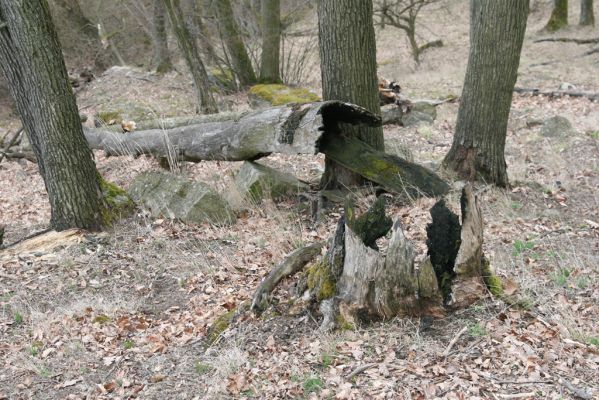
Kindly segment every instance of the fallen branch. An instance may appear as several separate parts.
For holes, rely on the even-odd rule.
[[[0,151],[0,162],[1,162],[3,158],[10,159],[25,159],[33,163],[37,163],[37,160],[33,152],[10,152]]]
[[[583,44],[590,44],[599,43],[599,38],[582,39],[570,38],[542,38],[534,41],[534,43],[545,42],[567,42],[574,43],[582,45]]]
[[[269,296],[281,280],[286,277],[294,274],[300,270],[308,263],[318,255],[325,243],[319,242],[296,250],[291,253],[276,267],[269,274],[262,282],[256,291],[254,295],[250,309],[254,312],[258,314],[264,310],[269,305]]]
[[[583,92],[567,90],[559,90],[553,91],[549,90],[547,91],[541,90],[537,88],[522,88],[516,87],[513,92],[524,94],[529,94],[533,96],[541,95],[551,97],[557,97],[557,98],[566,96],[575,97],[582,97],[587,98],[593,101],[599,101],[599,93],[587,92]]]
[[[448,356],[450,352],[453,347],[457,342],[462,335],[468,330],[467,326],[464,326],[453,338],[449,343],[444,352],[443,351],[443,356],[446,357]]]
[[[359,366],[346,376],[345,380],[350,380],[354,377],[367,370],[371,368],[375,367],[379,365],[379,363],[368,363],[370,364],[366,364]]]
[[[0,163],[1,163],[5,157],[9,157],[7,155],[8,150],[15,144],[18,138],[21,134],[23,131],[23,127],[21,127],[15,134],[1,153],[0,156]]]

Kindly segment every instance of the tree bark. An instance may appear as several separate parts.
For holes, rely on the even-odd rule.
[[[552,32],[558,31],[568,25],[568,0],[553,0],[553,8],[552,13],[548,22],[545,28],[547,31]]]
[[[230,0],[215,0],[214,4],[216,15],[219,20],[219,24],[222,30],[223,38],[231,59],[234,72],[238,78],[239,82],[241,86],[250,86],[256,83],[257,79],[249,57],[238,28],[231,5]]]
[[[217,113],[218,109],[216,103],[209,86],[208,76],[203,63],[200,57],[196,42],[192,39],[180,6],[179,0],[162,0],[165,6],[171,22],[172,27],[175,32],[181,52],[183,53],[192,76],[196,90],[198,102],[198,111],[201,110],[204,114]]]
[[[75,100],[71,89],[58,38],[51,20],[48,4],[45,0],[0,0],[0,24],[5,24],[0,30],[0,64],[9,83],[10,89],[38,162],[39,170],[44,180],[51,207],[51,226],[58,231],[74,227],[98,229],[103,225],[103,212],[105,207],[97,171],[83,133]]]
[[[261,4],[262,26],[262,47],[260,73],[260,81],[267,83],[280,83],[281,81],[279,66],[280,64],[280,29],[281,25],[280,16],[280,0],[262,0]]]
[[[580,16],[579,25],[584,26],[595,26],[595,18],[594,13],[593,0],[581,0],[581,11]]]
[[[471,180],[478,178],[504,187],[509,185],[504,154],[507,126],[513,90],[516,81],[520,56],[526,25],[529,4],[528,0],[471,0],[470,54],[452,147],[444,160],[444,166],[455,171],[463,178]]]
[[[171,71],[173,67],[168,50],[167,40],[166,23],[165,25],[166,12],[164,4],[162,0],[154,0],[153,3],[152,39],[154,48],[154,53],[153,64],[157,73],[165,73]]]
[[[349,102],[359,105],[376,114],[381,114],[377,87],[376,60],[376,47],[372,15],[372,2],[359,0],[342,0],[330,1],[320,0],[318,4],[319,35],[323,96],[323,100],[337,100]],[[325,172],[321,183],[324,188],[349,187],[363,182],[363,177],[350,171],[329,158],[325,162]],[[356,137],[378,150],[385,149],[382,127],[362,127],[340,126],[339,129],[346,135]]]

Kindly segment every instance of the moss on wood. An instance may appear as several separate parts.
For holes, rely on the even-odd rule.
[[[309,290],[317,297],[315,298],[319,301],[333,297],[336,293],[336,280],[332,273],[330,264],[325,261],[318,261],[310,266],[307,271],[307,282]]]
[[[117,220],[130,214],[135,208],[135,204],[124,189],[121,188],[117,185],[106,180],[98,173],[98,177],[104,201],[106,206],[103,211],[103,222],[105,226],[109,226]]]
[[[230,325],[235,315],[236,310],[234,309],[223,314],[217,318],[209,329],[207,335],[207,341],[209,345],[213,344],[220,336]]]
[[[293,103],[306,103],[319,101],[320,99],[317,95],[304,88],[293,88],[280,84],[258,84],[250,88],[249,94],[267,101],[275,106]]]

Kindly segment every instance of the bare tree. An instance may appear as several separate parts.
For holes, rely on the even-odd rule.
[[[377,23],[382,29],[387,25],[403,30],[406,34],[410,45],[412,56],[415,62],[419,64],[421,54],[426,50],[433,47],[441,47],[443,44],[441,40],[436,40],[423,45],[419,45],[416,38],[416,26],[418,15],[422,8],[431,4],[438,2],[440,0],[375,0],[374,5],[374,14],[378,19]]]
[[[593,4],[593,0],[581,0],[581,9],[579,25],[584,26],[594,26],[595,24],[594,8]]]
[[[178,42],[179,47],[185,58],[188,66],[192,75],[197,94],[198,103],[197,110],[207,114],[219,112],[217,106],[209,86],[208,76],[204,65],[200,57],[196,42],[192,39],[183,14],[181,9],[179,0],[162,0],[165,6]]]
[[[152,16],[153,14],[151,35],[153,43],[154,51],[153,64],[157,73],[164,73],[173,69],[173,65],[169,56],[166,27],[166,10],[162,0],[153,0]]]
[[[280,4],[280,0],[262,0],[261,5],[262,46],[260,70],[260,82],[277,83],[281,81],[279,66],[280,62],[281,21]]]
[[[568,25],[568,0],[553,0],[553,7],[551,15],[549,20],[545,28],[548,32],[554,32],[563,28]]]
[[[505,187],[509,185],[504,154],[507,126],[513,91],[516,80],[529,9],[529,0],[471,0],[470,7],[471,18],[470,35],[470,49],[467,69],[452,146],[444,160],[444,165],[466,179],[483,179],[498,186]]]

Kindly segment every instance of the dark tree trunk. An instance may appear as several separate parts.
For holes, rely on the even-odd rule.
[[[581,0],[581,9],[579,25],[584,26],[595,26],[595,21],[593,5],[593,0]]]
[[[552,13],[548,22],[544,29],[550,32],[554,32],[563,28],[568,25],[568,0],[553,0],[553,8]]]
[[[279,56],[280,54],[280,28],[281,24],[280,17],[280,0],[262,0],[261,4],[262,26],[262,48],[260,74],[260,81],[267,83],[277,83],[281,82],[279,66],[280,62]]]
[[[172,27],[176,35],[180,49],[184,56],[191,73],[196,89],[198,101],[198,111],[208,114],[213,113],[217,113],[218,109],[214,98],[210,90],[207,73],[203,63],[200,57],[196,42],[192,39],[184,17],[178,0],[162,0],[165,6],[171,22]]]
[[[45,0],[0,0],[0,34],[0,64],[9,83],[10,89],[38,162],[39,169],[45,183],[51,207],[51,224],[54,229],[61,230],[73,227],[99,229],[103,223],[104,202],[100,187],[99,177],[83,132],[75,100],[70,85],[59,42],[51,19],[48,5]]]
[[[220,26],[225,44],[230,56],[234,72],[238,78],[239,82],[242,86],[250,86],[256,83],[257,79],[249,57],[238,28],[231,5],[230,0],[215,0],[214,4],[219,26]]]
[[[158,73],[165,73],[171,71],[173,67],[168,51],[166,27],[165,21],[166,15],[166,11],[162,0],[154,0],[153,5],[152,38],[154,49],[153,65]]]
[[[508,185],[508,179],[504,154],[507,126],[513,90],[517,77],[520,56],[526,25],[529,4],[528,0],[471,0],[470,50],[468,64],[452,147],[444,160],[444,166],[457,172],[463,178],[472,180],[478,178],[504,187]]]
[[[321,0],[318,4],[319,34],[323,96],[323,100],[339,100],[353,103],[361,106],[376,114],[380,114],[380,107],[377,86],[376,59],[376,47],[372,15],[372,2],[360,0],[339,0],[331,1]],[[322,183],[324,188],[331,188],[352,186],[364,182],[361,176],[348,170],[327,157]],[[339,129],[348,136],[355,136],[378,150],[384,150],[384,141],[382,127],[356,127],[340,124]]]

